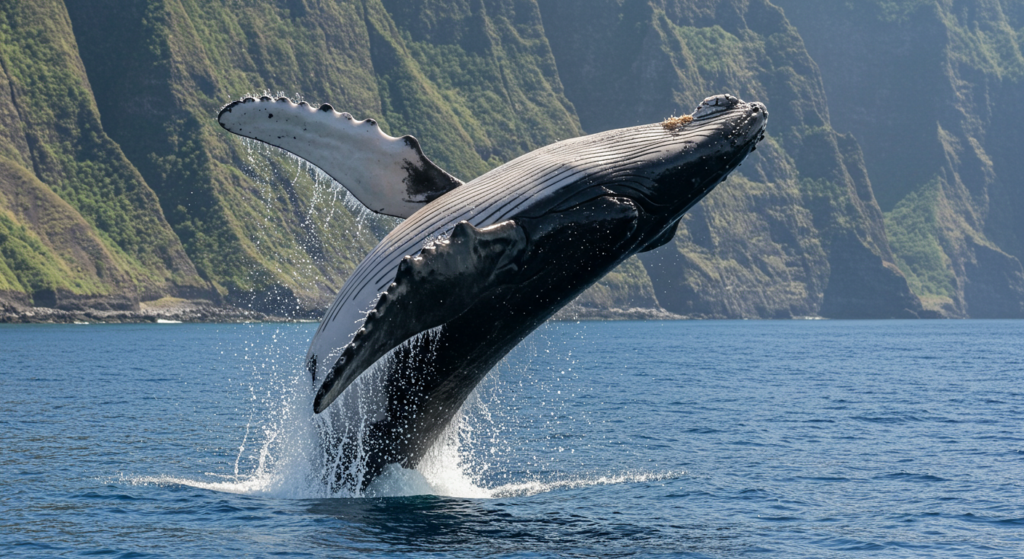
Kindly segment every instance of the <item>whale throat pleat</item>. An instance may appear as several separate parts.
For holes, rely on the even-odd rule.
[[[226,105],[218,116],[219,124],[230,132],[281,148],[317,166],[353,194],[361,203],[374,212],[406,219],[429,202],[459,186],[463,183],[441,169],[425,156],[416,138],[409,136],[397,138],[385,134],[373,119],[356,120],[350,114],[337,112],[329,104],[316,108],[305,103],[296,104],[286,98],[272,99],[266,97],[259,99],[249,98]]]

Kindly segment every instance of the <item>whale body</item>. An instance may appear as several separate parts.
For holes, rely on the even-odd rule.
[[[390,463],[415,468],[489,370],[540,324],[630,256],[669,243],[683,214],[722,181],[763,139],[768,113],[763,105],[724,94],[706,98],[692,114],[664,122],[616,130],[561,141],[526,154],[465,184],[433,164],[413,137],[391,138],[371,120],[359,121],[326,105],[316,108],[284,99],[247,99],[224,106],[218,118],[227,130],[277,146],[319,166],[375,212],[406,218],[378,244],[353,272],[324,316],[311,343],[306,362],[315,387],[314,412],[335,411],[330,434],[324,437],[336,485],[363,488]]]

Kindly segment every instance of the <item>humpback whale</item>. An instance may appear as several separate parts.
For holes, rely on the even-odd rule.
[[[305,360],[316,391],[313,403],[315,413],[333,410],[331,435],[323,440],[335,473],[331,482],[356,489],[364,487],[390,463],[414,468],[446,428],[470,393],[498,361],[550,316],[630,256],[669,243],[684,213],[734,170],[763,137],[768,114],[764,105],[727,95],[707,97],[690,115],[561,141],[527,153],[465,184],[431,162],[413,136],[390,137],[371,119],[361,121],[328,105],[317,107],[283,98],[247,98],[224,106],[217,119],[230,132],[274,145],[318,166],[373,211],[405,219],[372,250],[351,275],[323,317]]]

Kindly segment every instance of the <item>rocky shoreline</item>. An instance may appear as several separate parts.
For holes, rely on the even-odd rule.
[[[299,316],[282,316],[231,306],[219,305],[207,300],[189,300],[166,298],[158,301],[142,302],[133,310],[83,309],[65,309],[27,306],[0,301],[0,324],[32,324],[133,323],[236,323],[259,322],[318,322],[320,317],[318,312],[308,312]],[[727,317],[709,316],[689,316],[676,314],[661,308],[601,308],[574,304],[570,304],[555,314],[550,320],[562,322],[597,321],[722,319]],[[798,316],[791,319],[821,319],[816,316]]]
[[[187,300],[168,297],[160,300],[139,303],[137,309],[125,310],[93,309],[66,309],[27,306],[0,300],[0,324],[28,324],[32,323],[69,324],[96,323],[236,323],[259,322],[319,322],[320,311],[307,311],[301,315],[283,316],[232,306],[219,305],[207,300]],[[595,321],[729,319],[721,316],[690,316],[673,313],[661,308],[605,308],[574,304],[569,304],[554,315],[550,320],[562,322]],[[823,319],[819,316],[792,316],[788,319]]]
[[[196,323],[292,322],[317,321],[320,317],[315,313],[306,313],[300,316],[281,316],[238,307],[221,305],[205,300],[190,300],[167,297],[159,300],[139,303],[137,308],[116,310],[83,308],[77,309],[37,307],[0,300],[0,324],[15,324],[44,323],[59,324],[88,323],[165,323],[169,322]],[[552,319],[556,321],[677,320],[689,318],[657,308],[600,308],[571,304],[557,313]]]
[[[571,303],[552,316],[553,321],[606,321],[629,320],[682,320],[691,318],[673,313],[661,308],[646,308],[642,307],[628,308],[609,308],[585,306]]]
[[[160,300],[140,303],[137,309],[124,310],[76,309],[64,309],[26,306],[8,303],[0,305],[0,323],[150,323],[233,323],[256,322],[291,322],[308,319],[305,317],[298,318],[271,315],[249,309],[219,305],[207,300],[187,300],[168,297]]]

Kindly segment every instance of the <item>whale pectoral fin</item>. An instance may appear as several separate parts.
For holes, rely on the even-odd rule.
[[[673,240],[679,226],[681,219],[680,219],[666,229],[660,234],[642,248],[637,252],[647,252],[663,246]]]
[[[402,218],[408,217],[427,203],[462,184],[459,180],[442,170],[425,156],[416,138],[409,136],[394,138],[384,133],[373,119],[355,120],[350,114],[337,112],[328,104],[317,109],[305,103],[296,104],[285,98],[274,99],[264,97],[260,99],[249,98],[229,104],[220,111],[218,120],[222,127],[235,134],[258,140],[285,150],[317,166],[352,193],[363,205],[375,212]]]
[[[457,224],[449,237],[427,246],[416,256],[406,256],[400,264],[394,281],[380,297],[374,309],[368,313],[362,327],[345,348],[318,391],[314,403],[315,413],[323,411],[365,370],[384,355],[413,336],[454,319],[494,288],[509,283],[521,267],[528,245],[526,234],[518,224],[511,220],[480,229],[464,221]]]

